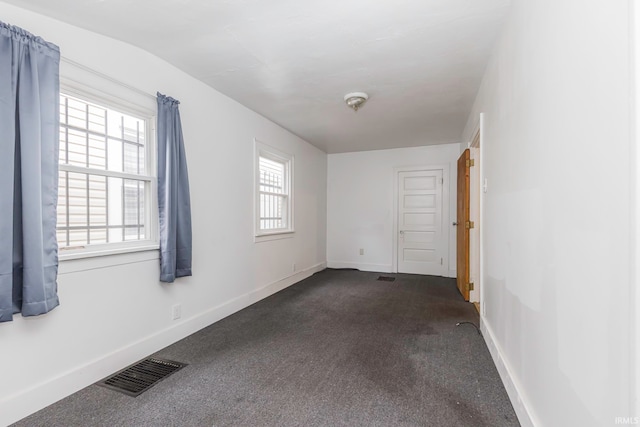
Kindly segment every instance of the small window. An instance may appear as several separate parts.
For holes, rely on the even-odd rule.
[[[110,250],[148,244],[154,239],[151,218],[153,193],[152,154],[152,141],[150,129],[151,117],[140,116],[78,96],[61,93],[60,101],[59,193],[57,211],[57,241],[62,253]]]
[[[256,175],[256,236],[260,236],[293,232],[292,191],[293,157],[256,141],[256,162],[257,166]]]

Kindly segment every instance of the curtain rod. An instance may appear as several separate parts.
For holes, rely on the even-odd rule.
[[[116,79],[103,73],[86,66],[63,56],[61,56],[61,60],[66,63],[83,70],[114,83],[120,86],[144,96],[157,100],[157,96],[146,92],[135,87],[131,86]]]

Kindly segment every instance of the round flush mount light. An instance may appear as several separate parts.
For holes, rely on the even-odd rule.
[[[352,92],[354,93],[349,93],[344,96],[344,99],[348,107],[352,108],[354,111],[358,111],[358,110],[368,99],[368,95],[363,92]]]

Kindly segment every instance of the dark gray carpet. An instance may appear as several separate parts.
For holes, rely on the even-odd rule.
[[[461,321],[479,322],[475,308],[462,300],[452,279],[400,274],[394,282],[376,281],[379,274],[354,271],[325,270],[188,337],[159,352],[155,356],[190,364],[183,369],[136,398],[93,385],[19,422],[17,426],[397,426],[518,426],[518,421],[483,340],[472,325],[454,326]]]

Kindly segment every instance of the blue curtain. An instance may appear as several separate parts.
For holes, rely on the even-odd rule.
[[[59,111],[59,48],[19,28],[0,22],[0,240],[0,322],[10,321],[15,313],[30,316],[46,313],[58,306],[57,285],[58,253],[56,237],[56,212],[58,185]]]
[[[177,277],[192,276],[191,262],[192,258],[192,234],[189,183],[180,116],[178,108],[179,102],[173,98],[157,93],[158,109],[158,194],[160,237],[160,282],[173,282]]]

